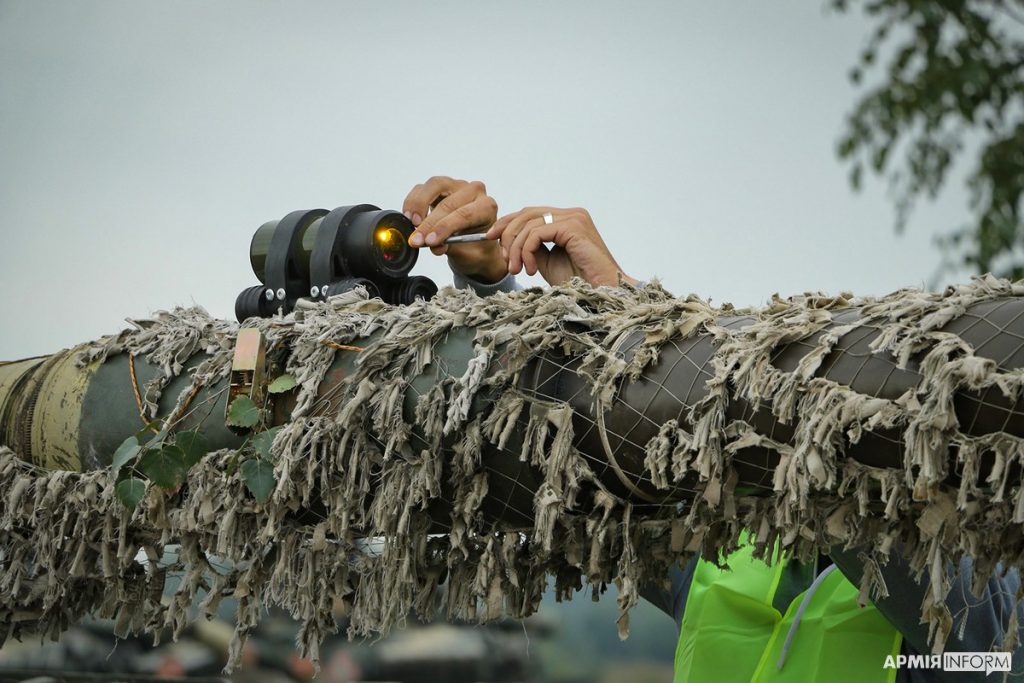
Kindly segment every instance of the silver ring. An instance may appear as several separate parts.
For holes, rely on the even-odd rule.
[[[543,214],[543,219],[545,224],[549,224],[553,223],[553,218],[552,214],[553,213],[547,212]]]

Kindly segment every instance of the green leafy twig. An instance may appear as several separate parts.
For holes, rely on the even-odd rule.
[[[199,463],[211,451],[209,440],[196,429],[171,434],[171,426],[162,420],[155,420],[135,434],[125,439],[112,455],[111,470],[117,480],[115,495],[130,511],[143,499],[150,483],[164,490],[173,490],[184,484],[189,469]],[[237,396],[228,408],[227,425],[252,430],[252,434],[236,452],[228,467],[228,476],[234,474],[236,465],[245,485],[259,503],[266,503],[276,484],[271,448],[281,427],[268,428],[266,423],[267,415],[249,396]],[[269,387],[270,393],[282,393],[295,387],[295,380],[289,375],[281,375]]]
[[[265,503],[269,498],[276,484],[271,448],[280,427],[268,428],[266,424],[266,415],[248,396],[238,396],[229,407],[228,416],[228,425],[250,429],[254,432],[237,453],[237,460],[241,477],[245,485],[259,503]],[[295,380],[289,375],[282,375],[273,381],[268,388],[268,393],[281,393],[295,386]]]
[[[111,469],[118,481],[115,487],[116,497],[130,510],[134,509],[144,496],[149,482],[163,489],[172,490],[180,486],[185,480],[188,469],[198,463],[210,450],[208,441],[197,429],[175,433],[173,442],[169,442],[171,425],[160,420],[155,420],[135,434],[125,439],[112,456]],[[144,443],[139,440],[151,435]]]

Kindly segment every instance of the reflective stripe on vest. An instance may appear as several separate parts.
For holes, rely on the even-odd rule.
[[[898,655],[903,636],[870,604],[861,608],[858,603],[859,591],[837,570],[824,577],[808,600],[797,625],[782,667],[778,667],[784,644],[806,592],[793,599],[783,616],[772,604],[786,558],[780,559],[771,567],[752,557],[753,547],[745,545],[728,557],[729,571],[702,560],[698,562],[687,599],[675,660],[675,683],[721,680],[763,683],[781,681],[894,682],[897,670],[882,668],[887,655]]]

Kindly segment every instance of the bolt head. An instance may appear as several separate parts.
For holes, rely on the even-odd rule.
[[[282,301],[284,300],[286,296],[286,292],[284,288],[279,288],[276,292],[276,297],[277,299]]]
[[[320,291],[320,287],[313,285],[315,286],[312,286],[310,291],[310,295],[315,298],[315,297],[319,296]]]
[[[267,289],[264,294],[266,300],[271,301],[274,299],[274,291],[271,289]]]

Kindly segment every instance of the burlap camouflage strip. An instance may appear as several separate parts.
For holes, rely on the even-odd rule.
[[[385,633],[412,613],[433,614],[446,575],[445,607],[450,617],[483,620],[534,613],[550,576],[563,597],[586,585],[598,596],[608,582],[617,584],[623,636],[641,584],[663,582],[670,566],[699,551],[730,550],[748,528],[767,560],[775,547],[806,559],[837,544],[864,549],[864,598],[886,594],[877,568],[897,548],[931,584],[922,612],[940,649],[954,623],[943,602],[949,587],[945,564],[967,554],[976,558],[976,586],[997,568],[1023,564],[1022,441],[1008,429],[977,436],[958,423],[954,401],[965,392],[994,388],[1015,404],[1024,383],[1024,372],[984,357],[947,327],[978,305],[1024,295],[1024,286],[988,277],[936,294],[907,289],[879,299],[803,295],[746,311],[714,308],[695,297],[675,298],[658,287],[593,289],[583,284],[484,297],[448,288],[431,301],[398,308],[352,293],[275,320],[258,321],[273,354],[284,352],[299,387],[294,412],[274,441],[276,488],[267,504],[257,504],[230,467],[232,451],[215,451],[189,471],[186,485],[172,493],[153,487],[132,514],[116,500],[111,472],[43,471],[0,449],[0,623],[7,637],[33,629],[54,637],[88,613],[116,619],[119,632],[180,633],[197,598],[207,613],[227,594],[238,599],[237,626],[229,667],[237,663],[243,641],[267,606],[281,605],[302,624],[298,642],[304,656],[316,659],[321,638],[336,629],[336,607],[349,616],[351,636]],[[642,381],[673,344],[704,335],[714,341],[702,395],[643,444],[645,500],[626,495],[594,467],[601,455],[580,453],[571,405],[521,390],[521,371],[545,353],[574,359],[600,421],[627,383]],[[193,371],[193,385],[225,379],[238,326],[190,309],[163,313],[88,348],[83,364],[127,350],[161,367],[164,373],[144,388],[142,399],[153,411],[161,390],[195,352],[207,355]],[[917,372],[918,383],[894,400],[860,393],[822,373],[821,365],[847,334],[872,327],[871,352]],[[537,471],[531,526],[505,525],[480,511],[495,479],[478,454],[514,443],[514,453]],[[465,370],[418,396],[414,420],[402,411],[412,377],[422,373],[452,330],[473,329],[474,349]],[[846,455],[866,434],[896,433],[903,462],[878,468]],[[318,409],[318,392],[341,344],[363,349],[328,413]],[[737,455],[752,446],[774,454],[767,487],[746,486]],[[768,411],[792,435],[785,441],[736,416],[730,405],[740,401]],[[801,339],[806,347],[794,369],[777,367],[777,349]],[[173,573],[182,579],[171,599],[162,598],[165,578]],[[436,502],[443,497],[445,525],[439,534]],[[168,546],[178,546],[173,562],[159,561]],[[660,505],[649,504],[651,490],[665,492]],[[629,354],[618,351],[639,332]],[[295,512],[316,508],[316,520]],[[1015,626],[1003,646],[1015,646]]]

